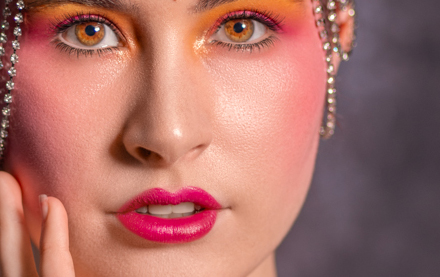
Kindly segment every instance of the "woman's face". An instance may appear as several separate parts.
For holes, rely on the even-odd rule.
[[[52,1],[29,1],[19,57],[6,167],[21,183],[26,219],[34,242],[38,243],[40,224],[38,195],[44,193],[58,198],[64,203],[69,217],[70,245],[77,273],[89,276],[172,276],[177,272],[182,276],[242,276],[261,273],[272,260],[274,251],[293,223],[304,201],[313,171],[323,107],[326,77],[324,55],[315,25],[311,0],[234,0],[230,1],[188,0]],[[126,228],[118,218],[118,212],[127,201],[149,189],[160,188],[173,193],[184,187],[197,187],[209,193],[221,205],[214,224],[206,235],[182,243],[148,240]]]

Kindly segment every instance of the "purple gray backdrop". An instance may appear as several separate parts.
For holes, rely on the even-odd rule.
[[[277,251],[277,264],[280,277],[318,277],[322,276],[389,277],[440,276],[440,47],[440,0],[358,0],[358,45],[350,62],[343,64],[338,78],[339,90],[339,127],[335,136],[329,141],[322,142],[311,190],[302,212],[292,230]]]

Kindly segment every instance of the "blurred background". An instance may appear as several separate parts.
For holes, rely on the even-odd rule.
[[[302,212],[291,231],[277,251],[277,264],[280,277],[337,276],[374,277],[391,276],[440,276],[440,62],[440,0],[357,0],[358,27],[357,36],[357,46],[350,61],[342,65],[338,79],[338,99],[339,127],[335,136],[330,140],[321,143],[316,170],[310,192]]]

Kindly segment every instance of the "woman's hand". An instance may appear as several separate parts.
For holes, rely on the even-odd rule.
[[[33,257],[29,235],[24,220],[21,189],[17,181],[9,174],[5,172],[0,172],[0,276],[10,277],[33,276],[38,276]],[[69,249],[68,225],[67,214],[63,205],[58,199],[44,195],[40,197],[40,204],[43,217],[41,237],[40,240],[40,270],[41,276],[48,277],[52,277],[64,276],[71,277],[75,276],[72,258]]]

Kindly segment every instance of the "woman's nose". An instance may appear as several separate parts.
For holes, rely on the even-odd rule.
[[[142,163],[154,166],[167,166],[183,159],[195,159],[208,147],[212,140],[211,115],[212,108],[206,81],[203,75],[202,65],[191,59],[186,55],[174,56],[156,54],[152,63],[146,65],[149,69],[142,71],[146,73],[142,81],[141,88],[136,95],[135,108],[128,120],[123,136],[123,143],[128,153]]]

